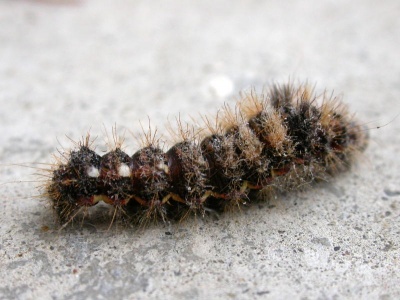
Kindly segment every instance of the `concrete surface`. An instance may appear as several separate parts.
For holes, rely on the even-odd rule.
[[[72,1],[1,1],[0,6],[0,204],[0,299],[275,299],[400,299],[399,222],[400,118],[392,120],[400,111],[400,5],[399,1],[297,1],[123,1],[90,0]],[[97,139],[99,153],[105,150],[104,131],[117,124],[119,132],[127,131],[126,151],[132,153],[139,147],[134,137],[141,131],[139,121],[147,128],[148,117],[161,133],[166,133],[165,124],[180,115],[184,120],[199,114],[215,114],[225,100],[233,104],[236,92],[251,85],[261,88],[265,83],[286,81],[288,77],[317,84],[317,90],[332,89],[344,95],[344,101],[371,128],[388,123],[384,128],[370,130],[371,144],[355,169],[332,182],[308,191],[284,195],[265,204],[252,206],[240,213],[202,219],[193,219],[183,224],[159,225],[143,230],[115,227],[107,231],[108,224],[75,226],[59,232],[46,199],[38,199],[36,170],[8,164],[52,161],[51,154],[58,148],[71,146],[69,139],[77,140],[89,130]]]

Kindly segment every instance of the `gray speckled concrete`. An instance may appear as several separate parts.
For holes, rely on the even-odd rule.
[[[147,299],[269,298],[328,299],[396,299],[400,298],[399,221],[400,120],[396,119],[383,128],[370,131],[372,141],[356,169],[332,182],[308,191],[284,195],[265,204],[255,205],[236,214],[190,220],[183,224],[153,226],[145,230],[117,227],[107,231],[108,224],[75,226],[59,232],[46,199],[38,199],[33,169],[6,165],[12,163],[49,162],[55,149],[72,145],[65,135],[77,140],[91,128],[92,135],[98,136],[98,152],[105,151],[104,128],[108,130],[116,123],[120,132],[127,130],[126,152],[132,153],[139,147],[134,138],[141,130],[138,121],[147,126],[147,117],[165,134],[164,125],[179,115],[186,120],[191,115],[215,113],[224,101],[231,101],[236,94],[227,88],[221,90],[221,82],[232,83],[234,92],[252,85],[259,87],[273,81],[283,82],[290,77],[317,83],[317,89],[333,89],[344,94],[344,101],[371,127],[386,123],[400,112],[400,5],[398,1],[309,1],[306,5],[297,1],[200,1],[110,1],[102,0],[58,1],[4,1],[0,2],[0,177],[0,298],[7,299]]]

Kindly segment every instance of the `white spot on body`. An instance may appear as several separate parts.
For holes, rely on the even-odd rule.
[[[167,165],[162,162],[161,162],[155,167],[159,170],[160,170],[164,171],[167,175],[169,173],[169,169]]]
[[[119,166],[118,171],[118,175],[122,177],[130,177],[131,173],[130,169],[128,165],[124,163],[123,163]]]
[[[89,177],[96,178],[100,176],[100,174],[99,169],[94,166],[91,166],[87,168],[87,174]]]

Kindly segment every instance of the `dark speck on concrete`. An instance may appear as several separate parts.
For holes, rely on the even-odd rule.
[[[393,243],[389,241],[384,247],[382,250],[386,252],[387,251],[391,250],[393,246]]]
[[[261,291],[257,292],[257,295],[260,296],[267,294],[271,293],[269,292],[271,291]]]
[[[390,197],[396,196],[400,195],[400,191],[392,190],[385,188],[384,191],[385,194]]]

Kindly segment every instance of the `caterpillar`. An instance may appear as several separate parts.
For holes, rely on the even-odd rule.
[[[143,147],[130,156],[121,149],[122,143],[116,143],[114,149],[102,156],[95,152],[89,135],[78,144],[76,148],[58,157],[57,162],[49,171],[50,175],[45,187],[44,195],[50,199],[53,208],[62,224],[69,224],[82,212],[102,201],[114,208],[113,220],[116,217],[140,223],[150,220],[180,220],[191,214],[204,215],[207,210],[224,211],[243,206],[254,198],[252,194],[262,194],[267,191],[296,189],[315,181],[326,180],[350,167],[359,153],[365,149],[368,143],[368,136],[362,125],[357,122],[338,98],[325,92],[319,95],[305,84],[296,85],[290,84],[274,84],[260,95],[254,91],[243,93],[234,110],[225,105],[222,116],[217,116],[215,124],[204,117],[207,135],[190,125],[179,127],[180,140],[165,152],[151,131],[146,134]]]

